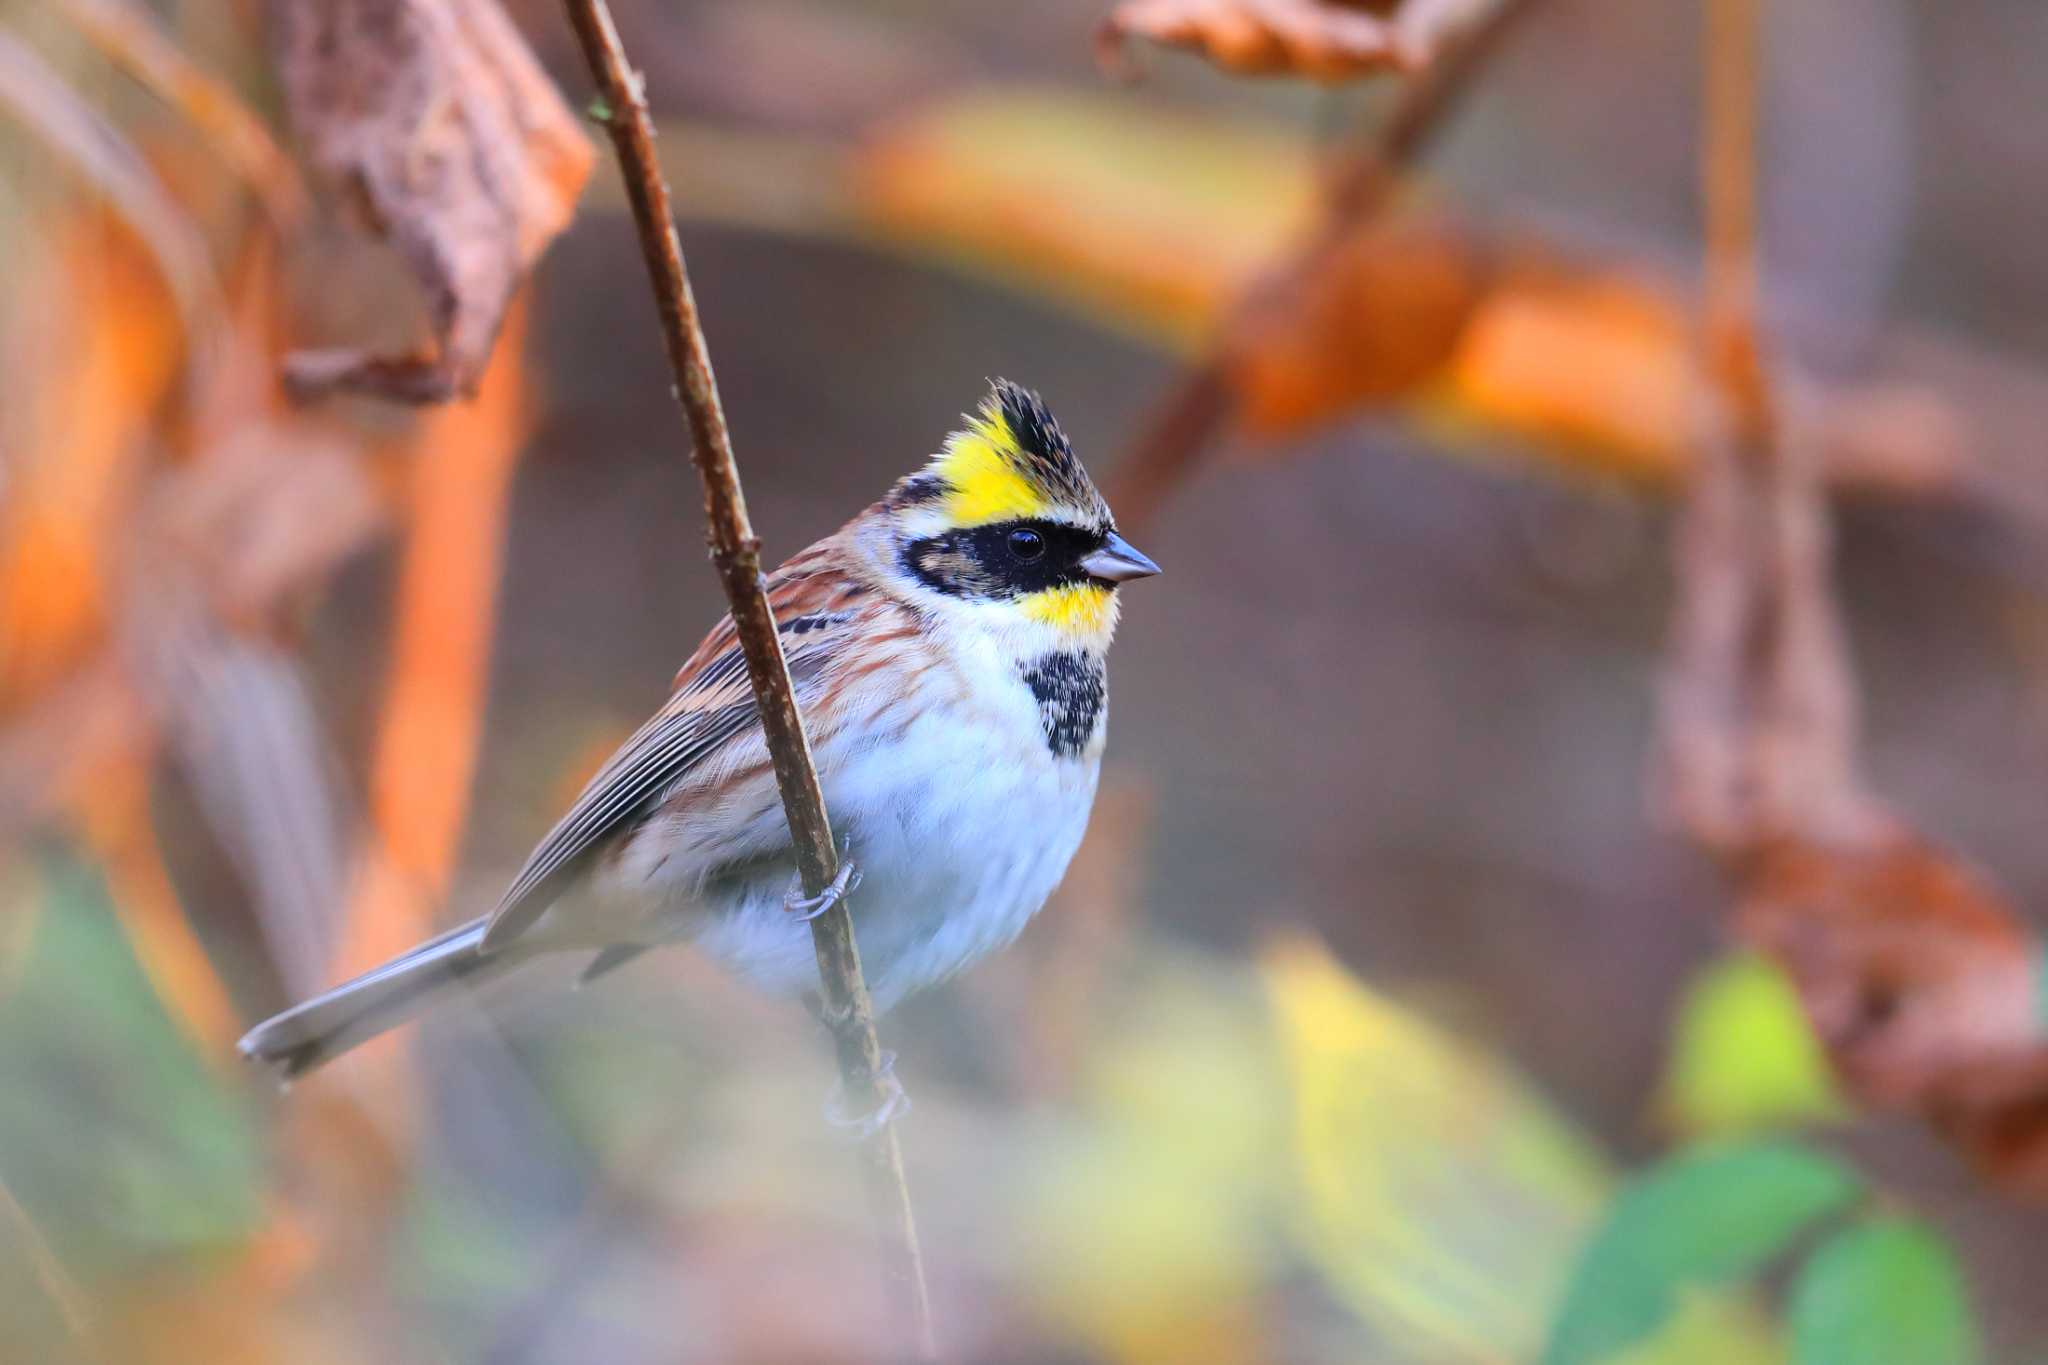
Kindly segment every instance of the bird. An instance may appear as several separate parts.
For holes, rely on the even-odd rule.
[[[807,919],[859,884],[847,904],[877,1012],[1012,943],[1056,888],[1081,841],[1093,805],[1107,730],[1107,654],[1119,620],[1121,586],[1161,571],[1126,539],[1061,427],[1036,392],[996,379],[978,408],[927,463],[842,527],[786,561],[764,581],[833,826],[848,850],[838,883],[807,901],[748,675],[730,615],[715,626],[675,676],[668,701],[605,762],[531,854],[494,909],[253,1028],[238,1049],[288,1081],[425,1012],[437,1002],[550,954],[591,954],[582,979],[595,980],[651,948],[686,942],[769,993],[803,997],[816,989],[817,967]]]

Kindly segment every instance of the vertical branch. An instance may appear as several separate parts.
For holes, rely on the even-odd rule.
[[[1756,243],[1756,139],[1759,78],[1759,0],[1707,0],[1704,36],[1702,179],[1706,239],[1704,341],[1707,372],[1734,410],[1744,439],[1762,439],[1770,421],[1758,316],[1759,273]]]
[[[691,459],[702,481],[709,547],[744,654],[807,896],[819,896],[835,880],[839,864],[819,782],[762,580],[759,540],[750,524],[723,410],[654,144],[654,131],[639,75],[631,68],[605,0],[565,0],[602,100],[601,115],[616,149],[659,313],[666,350],[691,436]],[[833,1035],[846,1094],[855,1105],[880,1105],[882,1058],[849,914],[843,900],[811,922],[823,989],[823,1015]],[[936,1357],[929,1302],[898,1140],[886,1123],[864,1147],[870,1199],[881,1235],[885,1277],[912,1351],[922,1360]]]
[[[1705,0],[1702,161],[1705,251],[1698,456],[1675,542],[1678,595],[1660,715],[1658,794],[1667,815],[1700,844],[1726,854],[1740,854],[1782,835],[1851,842],[1869,839],[1888,826],[1880,806],[1861,787],[1856,770],[1858,697],[1831,575],[1829,513],[1812,419],[1774,390],[1761,322],[1756,163],[1760,68],[1759,0]]]

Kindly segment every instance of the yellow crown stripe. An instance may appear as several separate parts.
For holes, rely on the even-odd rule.
[[[952,489],[945,503],[947,521],[954,526],[968,527],[1042,515],[1047,509],[1046,500],[1018,466],[1015,438],[1003,416],[998,412],[974,420],[970,431],[954,434],[932,469]]]

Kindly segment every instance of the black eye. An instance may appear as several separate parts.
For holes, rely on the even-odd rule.
[[[1021,560],[1034,560],[1042,556],[1045,551],[1045,540],[1038,531],[1020,527],[1009,532],[1007,540],[1008,547],[1012,555]]]

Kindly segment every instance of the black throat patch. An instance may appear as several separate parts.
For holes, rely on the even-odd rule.
[[[1049,748],[1056,757],[1078,757],[1093,736],[1106,704],[1106,670],[1104,661],[1097,655],[1067,651],[1051,653],[1020,666],[1020,674],[1039,705],[1042,729]]]

